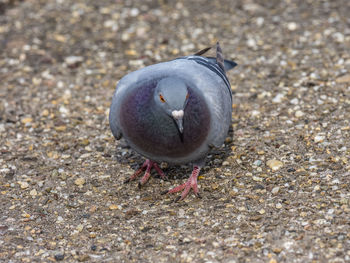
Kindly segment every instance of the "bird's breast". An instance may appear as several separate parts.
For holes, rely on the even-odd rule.
[[[160,109],[153,103],[153,92],[155,87],[154,83],[148,83],[128,95],[124,100],[120,113],[121,126],[126,139],[135,150],[149,158],[156,158],[159,160],[166,160],[180,158],[184,158],[190,155],[202,146],[208,136],[210,127],[210,114],[206,102],[199,92],[193,89],[189,88],[189,99],[184,112],[184,126],[182,138],[173,119]]]

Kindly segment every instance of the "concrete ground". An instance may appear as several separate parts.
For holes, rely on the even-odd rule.
[[[261,0],[185,1],[149,0],[145,1],[41,0],[0,0],[0,262],[208,262],[350,262],[350,51],[350,2],[346,0],[325,1],[265,1]],[[184,182],[192,171],[190,166],[164,166],[170,181],[164,181],[154,176],[144,188],[138,189],[137,182],[122,184],[144,160],[121,141],[115,141],[109,129],[107,116],[112,95],[117,81],[126,73],[154,63],[193,53],[214,43],[219,39],[226,58],[235,60],[240,66],[229,72],[233,93],[232,129],[223,148],[211,152],[199,181],[202,200],[190,195],[183,202],[174,203],[175,195],[159,195],[165,190]]]

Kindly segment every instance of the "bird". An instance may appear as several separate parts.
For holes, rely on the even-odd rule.
[[[139,187],[143,186],[150,177],[153,167],[162,179],[167,179],[158,163],[163,162],[176,165],[192,163],[193,169],[187,181],[181,185],[165,191],[161,194],[171,194],[181,192],[176,201],[184,200],[192,189],[196,196],[200,197],[197,180],[201,169],[205,164],[205,160],[210,149],[222,146],[229,130],[232,116],[232,93],[230,83],[225,72],[238,65],[233,61],[224,60],[222,50],[218,41],[216,47],[216,57],[202,57],[211,47],[206,48],[192,55],[179,57],[172,60],[151,65],[145,67],[129,73],[120,79],[112,98],[109,115],[109,122],[112,135],[118,140],[123,137],[131,148],[147,159],[143,164],[126,182],[134,181],[145,170],[143,177],[139,181]]]

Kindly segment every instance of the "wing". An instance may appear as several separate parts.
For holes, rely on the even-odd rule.
[[[119,140],[122,138],[122,134],[121,130],[118,126],[118,113],[117,107],[118,105],[115,98],[115,92],[112,101],[112,103],[110,108],[109,117],[109,123],[112,133],[115,138],[115,139]]]
[[[134,90],[146,83],[152,82],[154,85],[163,77],[171,75],[171,71],[167,65],[168,62],[164,62],[146,67],[130,73],[124,76],[118,83],[115,91],[113,96],[109,114],[109,122],[112,133],[117,140],[121,139],[123,135],[123,128],[120,123],[120,114],[122,110],[120,105],[123,105],[124,98],[125,100],[131,92],[132,94]]]
[[[215,60],[215,64],[211,59],[199,56],[188,56],[177,59],[177,60],[182,61],[184,70],[180,73],[185,77],[191,79],[195,86],[202,91],[211,112],[211,126],[207,141],[207,145],[212,145],[219,148],[223,143],[226,137],[231,123],[232,113],[232,93],[230,83],[224,71]],[[187,59],[187,65],[185,64]]]

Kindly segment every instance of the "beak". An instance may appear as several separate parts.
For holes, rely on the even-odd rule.
[[[183,132],[183,118],[179,119],[174,119],[180,133],[182,134]]]
[[[184,111],[182,110],[176,111],[178,110],[174,110],[173,112],[172,110],[172,116],[175,122],[180,133],[181,134],[183,134],[183,121]]]

